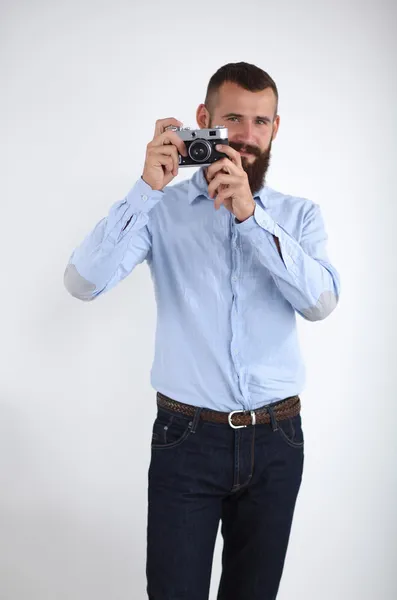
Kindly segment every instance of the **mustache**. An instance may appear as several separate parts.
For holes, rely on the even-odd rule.
[[[229,146],[233,148],[234,150],[239,151],[243,150],[246,152],[258,157],[261,155],[261,151],[259,148],[242,143],[232,142],[229,141]]]

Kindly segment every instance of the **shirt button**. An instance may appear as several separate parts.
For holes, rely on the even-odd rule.
[[[232,276],[232,281],[235,281],[233,282],[237,281],[238,277],[237,279],[237,276]]]
[[[148,200],[148,196],[145,194],[144,194],[141,196],[143,201],[147,201]]]

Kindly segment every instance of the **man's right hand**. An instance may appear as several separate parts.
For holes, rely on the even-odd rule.
[[[146,156],[142,178],[154,190],[161,190],[172,181],[177,174],[179,165],[178,150],[182,155],[187,156],[187,152],[185,144],[175,131],[165,131],[166,126],[173,125],[179,127],[183,125],[181,122],[174,118],[167,118],[156,121],[154,137],[152,141],[147,145]]]

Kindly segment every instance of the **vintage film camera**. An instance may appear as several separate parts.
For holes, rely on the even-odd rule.
[[[214,126],[213,128],[192,130],[188,127],[178,127],[171,125],[164,129],[175,131],[184,142],[189,156],[183,156],[178,152],[180,167],[199,166],[208,166],[222,158],[227,157],[225,153],[220,152],[215,149],[216,144],[221,144],[228,145],[228,129],[224,126]]]

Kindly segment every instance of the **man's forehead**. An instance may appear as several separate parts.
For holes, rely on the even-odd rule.
[[[256,92],[252,92],[241,87],[231,82],[225,82],[218,91],[217,105],[217,109],[225,113],[248,113],[257,112],[260,114],[269,112],[270,114],[274,111],[276,100],[273,90],[270,88]]]

